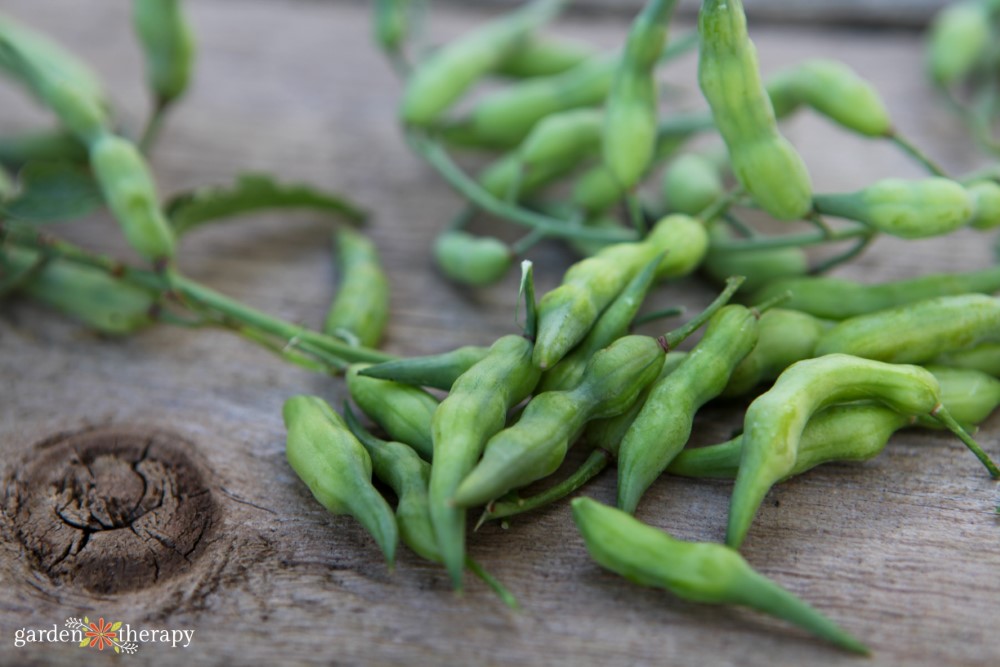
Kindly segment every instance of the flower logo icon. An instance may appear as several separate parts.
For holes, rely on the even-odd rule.
[[[84,623],[89,629],[84,633],[85,637],[81,643],[81,647],[90,646],[99,650],[103,651],[105,647],[113,647],[117,650],[117,630],[123,625],[120,621],[113,624],[105,621],[103,617],[98,619],[96,623],[90,623],[89,619],[85,618]]]

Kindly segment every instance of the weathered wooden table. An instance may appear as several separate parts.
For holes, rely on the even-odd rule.
[[[4,481],[0,557],[0,664],[103,664],[107,656],[66,643],[14,644],[18,630],[61,628],[66,617],[102,617],[146,629],[195,630],[189,647],[145,643],[131,659],[150,664],[451,664],[828,665],[860,662],[786,625],[748,611],[691,604],[629,583],[590,562],[564,504],[501,527],[487,525],[471,539],[471,552],[519,597],[524,611],[512,613],[478,583],[456,599],[442,570],[404,552],[390,575],[371,541],[351,519],[330,517],[315,503],[284,461],[283,399],[303,391],[342,401],[344,383],[299,370],[224,332],[157,327],[127,340],[98,339],[49,311],[21,302],[2,305],[0,316],[0,473]],[[431,238],[458,208],[459,199],[406,149],[394,118],[400,86],[369,40],[367,8],[354,3],[200,1],[186,3],[196,26],[200,50],[196,86],[169,121],[152,161],[163,193],[229,180],[238,172],[256,169],[346,192],[374,212],[370,230],[388,266],[393,292],[387,350],[402,354],[430,353],[463,344],[485,344],[514,329],[515,276],[485,291],[458,290],[436,274],[427,256]],[[829,465],[775,488],[764,504],[743,551],[751,563],[870,643],[878,665],[994,665],[1000,662],[1000,641],[994,627],[1000,608],[1000,526],[997,487],[959,443],[936,432],[898,433],[882,456],[864,465]],[[264,216],[197,232],[183,242],[181,268],[195,278],[285,319],[318,326],[333,289],[326,221],[298,214]],[[877,83],[899,126],[956,172],[983,163],[921,78],[918,34],[754,27],[765,71],[813,54],[840,57]],[[125,2],[6,0],[3,9],[49,32],[91,61],[106,79],[122,118],[135,127],[146,111],[141,69]],[[887,175],[919,177],[920,171],[887,146],[847,137],[812,117],[792,121],[788,134],[803,149],[819,190],[850,189]],[[906,243],[882,240],[840,274],[869,281],[989,265],[991,240],[964,231],[946,239]],[[664,477],[650,490],[638,516],[685,539],[722,539],[730,485]],[[112,222],[103,214],[65,229],[74,240],[128,258]],[[44,115],[6,84],[0,91],[0,132],[39,126]],[[560,31],[612,47],[625,32],[623,20],[583,18],[560,23]],[[573,256],[554,243],[533,251],[540,290],[554,286]],[[695,430],[700,443],[723,437],[740,421],[739,405],[706,409]],[[144,509],[106,507],[106,517],[72,517],[74,509],[109,489]],[[699,305],[712,293],[693,280],[663,289],[658,300]],[[483,16],[449,10],[431,18],[435,36],[454,35]],[[668,104],[697,104],[691,56],[665,75],[687,91]],[[981,442],[997,457],[1000,422],[994,417],[980,431]],[[603,476],[584,492],[613,502],[613,476]]]

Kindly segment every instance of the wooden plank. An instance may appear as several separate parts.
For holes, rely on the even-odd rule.
[[[100,616],[143,627],[196,630],[188,649],[146,643],[136,657],[151,664],[579,664],[846,665],[857,661],[757,613],[691,604],[628,583],[590,562],[564,504],[512,523],[510,530],[488,525],[471,539],[471,552],[519,597],[524,610],[513,614],[478,584],[456,599],[442,570],[403,552],[395,572],[388,574],[371,540],[350,519],[329,516],[314,502],[284,461],[280,404],[291,393],[312,392],[337,402],[346,396],[343,384],[290,366],[225,333],[157,328],[121,342],[98,339],[39,307],[17,302],[0,310],[0,473],[5,481],[0,554],[0,632],[8,664],[78,665],[83,649],[70,644],[12,645],[17,629],[59,627],[67,617]],[[459,208],[459,201],[403,144],[396,123],[397,82],[370,42],[367,10],[355,4],[203,1],[187,3],[198,32],[200,52],[196,86],[169,122],[153,161],[163,193],[229,179],[240,170],[260,169],[347,192],[375,213],[370,230],[388,266],[394,296],[387,349],[400,354],[428,353],[463,344],[484,344],[514,329],[516,278],[479,292],[454,288],[436,274],[426,253],[433,236]],[[808,600],[872,646],[872,665],[994,665],[1000,657],[1000,645],[991,624],[997,610],[996,487],[962,446],[941,434],[907,431],[894,438],[884,455],[867,464],[827,466],[774,489],[743,550],[753,566]],[[84,587],[70,573],[54,579],[38,571],[15,522],[31,491],[58,492],[28,476],[38,458],[65,445],[36,446],[56,433],[106,426],[175,432],[187,442],[175,445],[212,495],[211,524],[185,550],[186,565],[143,588]],[[275,315],[313,325],[320,323],[335,283],[326,246],[330,224],[308,215],[269,215],[192,234],[183,244],[181,266],[191,276]],[[951,169],[960,171],[983,163],[920,77],[920,41],[915,35],[765,28],[754,31],[765,71],[809,55],[840,56],[883,90],[898,126]],[[123,120],[133,128],[146,111],[140,65],[124,2],[8,0],[5,10],[49,32],[93,63],[107,81]],[[847,189],[890,175],[917,177],[920,172],[887,146],[847,137],[811,116],[792,120],[787,133],[804,151],[819,191]],[[990,241],[964,230],[945,240],[880,242],[840,274],[873,281],[991,264]],[[684,539],[717,540],[723,537],[729,485],[664,478],[653,486],[639,517]],[[0,131],[15,132],[44,123],[42,114],[6,84],[0,92]],[[110,219],[100,214],[65,231],[80,243],[129,257]],[[611,47],[625,34],[624,20],[577,17],[561,23],[559,31]],[[722,438],[742,419],[738,405],[712,407],[699,417],[695,439],[705,443]],[[554,243],[532,252],[541,290],[556,284],[573,257]],[[667,109],[699,107],[690,56],[664,75],[686,95],[667,99]],[[712,291],[694,280],[662,289],[657,303],[704,304]],[[433,14],[433,35],[442,38],[460,33],[483,15],[441,10]],[[163,457],[156,448],[125,451],[117,455],[148,483]],[[104,458],[93,474],[117,475],[124,499],[137,498],[132,476]],[[1000,422],[991,418],[979,438],[996,457]],[[585,493],[612,502],[614,479],[605,475]],[[160,526],[143,524],[142,540],[156,540]],[[69,446],[61,464],[82,475]],[[108,579],[129,577],[111,560]],[[150,503],[144,516],[163,517]]]

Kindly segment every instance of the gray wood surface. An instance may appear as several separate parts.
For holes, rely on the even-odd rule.
[[[867,662],[841,653],[787,625],[747,611],[686,603],[604,572],[589,560],[564,505],[474,535],[470,551],[520,598],[524,611],[511,613],[478,583],[456,599],[442,570],[402,551],[395,572],[388,574],[372,541],[348,518],[330,517],[316,504],[285,462],[281,403],[290,394],[309,391],[339,402],[346,395],[342,381],[309,375],[226,333],[157,327],[125,341],[100,339],[40,307],[20,302],[0,306],[0,467],[4,500],[0,536],[0,664],[104,664],[107,657],[69,644],[12,645],[18,628],[49,628],[72,616],[104,617],[143,627],[196,630],[189,648],[145,644],[131,660],[160,665],[224,664],[837,665],[996,665],[1000,644],[994,627],[1000,606],[1000,525],[997,486],[960,444],[940,433],[909,431],[896,435],[883,455],[865,465],[829,465],[777,487],[766,500],[743,551],[750,562],[870,644],[875,654]],[[387,265],[394,295],[386,349],[399,354],[430,353],[462,344],[485,344],[513,330],[516,278],[479,292],[454,288],[435,273],[427,254],[433,235],[459,207],[459,199],[406,149],[395,121],[399,85],[369,40],[368,11],[353,4],[202,0],[187,3],[197,30],[200,51],[195,88],[170,120],[152,162],[163,194],[228,179],[241,170],[257,169],[347,192],[375,214],[370,229]],[[181,265],[188,274],[257,307],[293,321],[319,325],[334,287],[326,221],[300,214],[262,216],[194,233],[183,243]],[[814,54],[841,57],[878,85],[901,129],[958,172],[984,163],[921,79],[920,41],[915,35],[766,28],[754,31],[765,71]],[[106,80],[123,121],[134,127],[146,111],[140,65],[125,3],[102,0],[7,0],[2,9],[50,32],[93,64]],[[805,115],[789,123],[788,134],[806,156],[819,191],[853,188],[887,175],[919,177],[920,171],[886,145],[860,141]],[[59,465],[81,485],[111,480],[129,511],[90,516],[137,537],[117,541],[98,530],[83,544],[78,536],[34,533],[54,574],[38,571],[39,555],[29,555],[21,518],[37,494],[59,498]],[[870,281],[989,265],[991,239],[965,230],[946,239],[911,242],[883,240],[840,274]],[[723,538],[729,485],[665,477],[652,486],[638,516],[684,539],[719,540]],[[6,83],[0,90],[0,132],[15,132],[42,125],[49,119]],[[130,258],[108,217],[99,214],[64,231],[80,243]],[[558,31],[612,47],[625,32],[624,22],[581,18],[563,22]],[[719,440],[741,421],[740,406],[709,407],[697,420],[697,442]],[[81,440],[54,442],[53,436],[92,427],[114,428],[119,435],[95,461],[80,461]],[[555,243],[532,251],[541,291],[554,286],[573,257]],[[690,56],[664,74],[684,92],[670,95],[666,108],[698,107]],[[480,14],[441,10],[431,17],[435,37],[454,36],[480,18]],[[658,292],[658,303],[703,304],[712,292],[695,280]],[[994,416],[980,430],[981,441],[996,458],[1000,423]],[[613,477],[604,476],[584,493],[613,502]],[[149,547],[151,556],[129,572],[127,549]],[[198,532],[165,532],[181,519]]]

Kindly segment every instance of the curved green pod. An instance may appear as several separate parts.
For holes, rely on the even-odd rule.
[[[1000,342],[985,342],[968,348],[957,350],[943,354],[933,359],[931,363],[936,365],[977,370],[995,377],[1000,377]]]
[[[777,378],[783,370],[793,363],[811,357],[819,339],[833,324],[801,312],[773,307],[759,317],[758,340],[754,347],[734,369],[724,390],[719,395],[723,397],[732,397],[746,394],[760,383]]]
[[[568,0],[535,0],[520,9],[463,36],[438,49],[415,68],[407,81],[401,105],[401,118],[407,125],[424,127],[432,124],[475,82],[494,69],[538,27],[554,17]]]
[[[439,403],[435,397],[422,389],[405,384],[359,375],[368,364],[352,364],[345,374],[348,390],[352,398],[361,410],[380,426],[395,440],[411,446],[427,461],[433,457],[432,420]]]
[[[892,133],[892,123],[887,109],[875,88],[847,65],[839,61],[823,59],[810,59],[774,74],[767,82],[766,88],[777,118],[784,118],[801,106],[807,106],[845,128],[865,136],[878,137]]]
[[[657,270],[657,278],[676,277],[690,273],[700,264],[708,244],[707,234],[700,222],[687,216],[673,215],[660,220],[643,241],[609,245],[592,257],[577,262],[566,273],[560,286],[546,294],[539,303],[538,326],[534,356],[536,365],[543,370],[551,367],[561,359],[586,335],[603,311],[634,276],[652,259],[666,253]]]
[[[977,425],[991,415],[1000,403],[1000,380],[985,372],[976,369],[956,368],[928,363],[925,368],[933,374],[938,381],[941,389],[941,402],[956,421],[963,425]],[[940,424],[932,420],[920,417],[920,425],[934,428],[941,428]]]
[[[348,335],[356,339],[359,344],[366,347],[375,347],[381,339],[388,319],[390,295],[388,279],[382,268],[377,250],[373,242],[362,234],[348,228],[342,228],[335,234],[340,279],[337,292],[324,322],[324,332],[336,335]]]
[[[594,355],[586,367],[579,383],[570,390],[541,392],[531,400],[514,425],[495,434],[486,445],[482,459],[464,479],[455,492],[452,502],[461,507],[470,507],[486,503],[515,488],[520,488],[555,471],[563,461],[570,444],[589,420],[612,417],[626,410],[636,399],[642,390],[660,373],[665,353],[657,340],[647,336],[624,336]]]
[[[996,298],[979,294],[967,294],[929,299],[844,320],[826,332],[818,341],[814,352],[816,356],[838,353],[893,363],[923,363],[946,353],[967,348],[982,342],[1000,340],[1000,303]]]
[[[439,549],[454,586],[461,589],[465,554],[465,510],[454,506],[452,499],[458,486],[475,465],[489,439],[504,428],[509,410],[527,397],[538,383],[540,373],[532,362],[532,343],[521,336],[506,335],[493,344],[486,356],[457,379],[448,395],[434,413],[432,423],[434,458],[429,485],[431,517]]]
[[[356,439],[342,419],[326,402],[315,396],[298,395],[285,400],[283,416],[287,430],[286,457],[291,467],[317,500],[332,514],[349,514],[357,519],[375,539],[382,551],[389,566],[393,565],[398,537],[397,523],[392,509],[371,483],[372,467],[371,459],[362,444]]]
[[[619,55],[596,56],[571,69],[557,75],[534,78],[486,95],[473,106],[465,120],[445,131],[445,137],[456,135],[463,137],[463,142],[483,147],[509,149],[519,145],[538,122],[551,114],[571,109],[598,105],[605,99],[610,89]]]
[[[657,128],[657,97],[655,77],[656,64],[667,40],[667,28],[677,0],[649,0],[632,23],[625,45],[623,55],[618,64],[605,106],[604,124],[601,140],[603,161],[621,186],[628,191],[638,183],[654,157]]]
[[[935,177],[921,180],[885,179],[856,192],[816,195],[813,200],[817,212],[862,222],[878,231],[904,238],[923,238],[947,234],[969,223],[974,213],[973,198],[961,184],[946,178]]]
[[[446,231],[437,237],[434,244],[433,253],[436,264],[447,277],[457,283],[474,286],[486,286],[497,282],[503,278],[511,267],[514,257],[508,245],[493,237],[477,236],[461,231]]]
[[[19,289],[29,297],[78,320],[98,332],[111,335],[124,335],[131,334],[153,323],[153,313],[157,302],[155,294],[117,279],[102,270],[76,264],[60,258],[43,258],[38,251],[3,245],[0,249],[0,280],[6,275],[19,275],[26,271],[27,278]]]
[[[22,133],[12,136],[0,137],[0,163],[13,167],[19,167],[30,161],[67,161],[80,164],[87,160],[87,147],[69,131],[59,128],[28,133]]]
[[[781,220],[802,219],[812,208],[812,188],[807,168],[795,149],[779,132],[771,103],[761,81],[755,48],[748,35],[742,2],[738,0],[704,0],[699,15],[700,52],[698,74],[700,87],[710,107],[717,126],[728,148],[734,174],[756,203],[773,216]]]
[[[875,400],[905,415],[936,415],[942,413],[939,383],[930,372],[917,366],[885,363],[842,354],[829,354],[795,363],[782,373],[773,387],[751,403],[745,415],[742,456],[730,503],[726,544],[736,549],[741,545],[763,499],[773,484],[789,475],[795,467],[803,430],[813,414],[830,405],[858,400]]]
[[[846,279],[817,276],[781,279],[773,282],[755,293],[752,302],[759,303],[787,293],[791,296],[781,304],[783,308],[805,312],[823,319],[841,320],[936,297],[978,293],[990,294],[1000,290],[1000,265],[981,270],[954,274],[930,274],[915,278],[876,284],[863,284]]]
[[[484,168],[478,175],[478,180],[482,188],[500,200],[523,200],[537,193],[561,177],[571,172],[579,163],[575,157],[553,159],[538,164],[530,170],[526,169],[515,151],[502,156]]]
[[[967,0],[947,6],[936,15],[930,27],[926,55],[926,66],[929,75],[934,82],[943,85],[950,85],[966,77],[981,59],[985,57],[991,40],[990,25],[990,9],[987,3],[976,0]]]
[[[532,35],[517,49],[508,55],[494,70],[494,74],[514,78],[527,78],[553,76],[569,70],[598,55],[591,47],[581,42],[541,35]]]
[[[109,206],[131,247],[148,260],[156,264],[173,258],[175,251],[175,236],[160,207],[154,182],[147,164],[134,144],[118,136],[106,134],[90,146],[90,158],[95,177]]]
[[[591,556],[598,564],[640,585],[665,589],[683,599],[702,603],[743,605],[786,620],[841,648],[855,653],[869,654],[868,648],[821,613],[774,582],[758,573],[734,550],[719,544],[682,541],[639,521],[625,513],[587,498],[576,498],[572,503],[573,517]]]
[[[396,53],[401,49],[409,33],[410,23],[410,0],[374,0],[373,5],[373,33],[376,41],[386,53]]]
[[[133,0],[133,24],[145,54],[147,83],[155,97],[157,106],[164,106],[182,96],[187,89],[191,78],[195,54],[195,43],[193,31],[183,11],[181,0]]]
[[[617,506],[625,512],[634,513],[641,497],[688,441],[696,412],[707,401],[717,396],[725,387],[735,366],[754,348],[758,337],[757,314],[743,306],[729,305],[719,310],[709,321],[702,339],[673,372],[654,385],[643,406],[623,438],[618,453]]]

